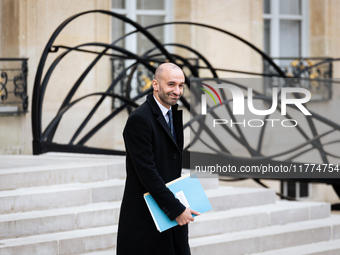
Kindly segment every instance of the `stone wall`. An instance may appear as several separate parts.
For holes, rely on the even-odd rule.
[[[0,132],[0,153],[11,154],[32,154],[32,143],[31,120],[32,93],[35,75],[42,52],[48,40],[54,31],[64,20],[73,15],[87,10],[100,9],[111,10],[111,0],[96,0],[92,1],[74,0],[47,1],[43,0],[1,0],[1,7],[1,57],[29,57],[28,66],[29,70],[28,79],[29,113],[18,116],[1,117],[0,128],[2,132]],[[64,58],[54,72],[47,88],[43,106],[43,129],[47,124],[55,115],[67,93],[80,75],[96,56],[92,54],[72,53]],[[102,42],[107,43],[111,41],[111,18],[102,14],[88,14],[73,21],[62,31],[54,44],[73,46],[88,42]],[[53,141],[67,142],[83,119],[91,109],[98,98],[93,97],[79,104],[63,117]],[[109,58],[103,58],[87,76],[74,98],[93,92],[102,91],[107,88],[111,79]],[[117,126],[110,122],[88,145],[111,148],[115,146],[113,132]],[[106,100],[96,116],[81,134],[83,135],[100,120],[110,112],[111,100]],[[60,53],[50,54],[47,60],[44,71]],[[87,49],[99,50],[92,47]],[[110,132],[113,136],[106,136]]]
[[[174,21],[188,21],[206,24],[212,26],[226,30],[234,34],[251,42],[261,49],[262,47],[263,31],[262,0],[244,0],[234,1],[230,0],[220,1],[196,0],[174,0],[175,9]],[[216,68],[220,68],[251,71],[258,72],[262,72],[262,64],[261,59],[257,53],[244,44],[228,35],[209,29],[196,26],[192,27],[182,26],[176,26],[175,35],[175,41],[188,45],[202,53],[211,63]],[[242,77],[242,75],[231,73],[222,72],[218,74],[222,77]],[[193,57],[195,55],[186,53],[185,50],[177,50],[177,52]],[[202,76],[211,76],[208,71],[201,71]]]

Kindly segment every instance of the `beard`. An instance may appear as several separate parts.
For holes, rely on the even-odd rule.
[[[177,95],[172,92],[166,93],[165,94],[162,90],[162,93],[159,94],[160,99],[164,102],[169,105],[176,105],[178,101],[182,95],[181,93]]]

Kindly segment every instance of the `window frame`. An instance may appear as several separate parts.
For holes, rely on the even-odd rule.
[[[279,9],[280,4],[279,0],[270,0],[270,14],[263,13],[263,20],[270,20],[270,56],[277,58],[281,57],[280,54],[280,20],[296,20],[301,22],[301,40],[300,45],[301,51],[301,57],[305,57],[309,57],[310,54],[309,49],[309,4],[308,0],[301,0],[301,14],[297,15],[284,14],[280,14]],[[300,57],[300,56],[291,56],[294,57]]]
[[[301,31],[300,52],[301,56],[289,56],[292,57],[301,57],[306,58],[310,56],[309,45],[309,0],[301,0],[301,14],[280,14],[280,0],[270,0],[270,13],[264,13],[264,7],[263,10],[263,25],[265,20],[270,20],[270,30],[269,47],[270,51],[269,55],[274,58],[278,58],[282,57],[280,54],[280,20],[295,20],[301,22]],[[307,188],[308,195],[305,197],[300,197],[300,182],[295,182],[295,190],[296,194],[295,198],[299,200],[305,200],[310,198],[312,190],[309,182]],[[288,196],[288,181],[281,181],[281,188],[283,195]],[[280,60],[276,59],[273,61],[278,65],[280,65]]]
[[[155,9],[151,10],[145,9],[137,9],[137,0],[124,0],[124,4],[125,8],[112,8],[111,6],[111,11],[125,16],[133,21],[137,22],[137,15],[144,15],[153,16],[151,15],[160,16],[164,16],[164,22],[169,22],[174,20],[173,9],[173,0],[164,0],[164,9]],[[137,33],[134,33],[125,38],[125,43],[124,48],[132,53],[137,54]],[[173,26],[169,25],[164,27],[164,32],[163,36],[165,45],[167,43],[172,43],[174,38],[174,31]],[[137,96],[137,75],[138,74],[134,73],[133,78],[131,82],[131,96]],[[124,33],[125,34],[129,33],[135,30],[135,27],[125,22]],[[129,66],[135,62],[135,60],[124,60],[125,66]],[[174,53],[173,47],[167,47],[167,49],[170,53]],[[112,34],[111,37],[112,41],[118,38],[112,38]],[[112,33],[112,28],[110,29],[111,33]]]
[[[137,9],[137,0],[125,0],[125,9],[111,8],[111,12],[112,11],[125,16],[134,21],[137,21],[137,15],[160,16],[164,16],[164,22],[168,22],[173,21],[173,0],[164,0],[164,9],[156,10],[149,10],[145,9],[141,10]],[[137,35],[136,33],[127,37],[125,41],[125,48],[133,53],[137,53]],[[164,43],[168,43],[173,42],[174,35],[173,26],[169,25],[170,26],[164,26]],[[135,28],[129,24],[125,24],[125,34],[135,30]],[[168,50],[172,52],[171,46]]]

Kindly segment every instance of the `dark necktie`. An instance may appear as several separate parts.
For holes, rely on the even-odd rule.
[[[168,127],[169,125],[170,131],[171,133],[175,141],[176,141],[176,139],[173,123],[173,119],[172,110],[170,109],[167,113],[167,114],[169,118]]]

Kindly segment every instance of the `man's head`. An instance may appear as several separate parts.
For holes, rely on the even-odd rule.
[[[171,105],[175,105],[183,93],[183,89],[185,78],[183,72],[180,67],[172,63],[162,63],[156,70],[155,74],[155,78],[152,83],[154,89],[153,94],[162,105],[169,109]]]

